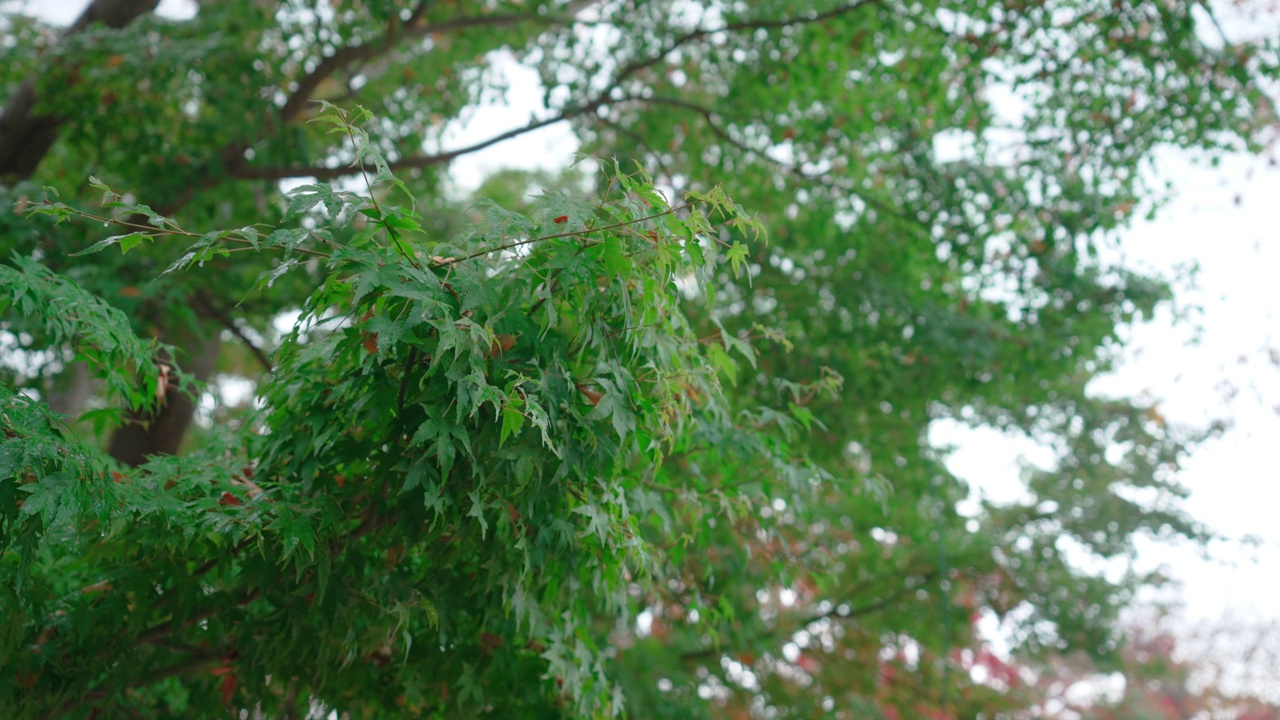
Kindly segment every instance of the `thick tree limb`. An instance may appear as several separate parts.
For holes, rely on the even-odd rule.
[[[28,75],[9,99],[0,115],[0,177],[9,180],[22,180],[30,177],[56,140],[62,120],[54,116],[34,113],[38,100],[36,85],[39,75],[37,70]],[[138,17],[155,9],[159,0],[94,0],[71,26],[62,32],[63,39],[99,22],[115,29],[123,28]]]
[[[176,454],[191,420],[196,402],[186,394],[171,387],[166,393],[164,402],[159,411],[149,416],[131,415],[127,424],[117,430],[112,437],[109,449],[111,456],[129,466],[136,467],[144,463],[150,454]],[[204,382],[212,375],[221,345],[220,333],[216,330],[199,327],[184,333],[177,344],[187,355],[183,360],[182,367],[199,381]]]

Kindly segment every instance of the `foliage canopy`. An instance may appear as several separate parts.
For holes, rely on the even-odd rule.
[[[1171,297],[1166,282],[1114,261],[1117,232],[1159,200],[1141,172],[1159,147],[1255,148],[1274,117],[1261,85],[1277,75],[1275,45],[1205,40],[1214,26],[1209,6],[1132,0],[888,2],[355,2],[244,0],[202,4],[190,20],[155,17],[150,1],[95,0],[82,21],[61,34],[15,12],[2,16],[10,41],[1,46],[0,200],[19,211],[0,219],[0,322],[6,349],[0,396],[0,706],[11,716],[224,717],[230,708],[292,718],[314,703],[359,717],[575,717],[978,716],[1032,707],[1016,676],[975,681],[974,618],[996,614],[1028,656],[1083,651],[1103,665],[1117,656],[1116,612],[1145,577],[1101,577],[1068,558],[1123,562],[1137,536],[1206,537],[1179,508],[1174,469],[1194,434],[1166,426],[1155,407],[1087,392],[1116,356],[1123,328]],[[1054,470],[1029,472],[1023,501],[960,513],[968,486],[948,472],[928,430],[940,418],[1025,432],[1059,449]],[[596,171],[497,175],[470,196],[449,181],[454,159],[558,123],[572,128]],[[545,89],[543,115],[469,147],[446,146],[448,124],[504,88],[500,69],[513,61],[536,70]],[[258,405],[216,406],[189,424],[204,391],[250,382]]]

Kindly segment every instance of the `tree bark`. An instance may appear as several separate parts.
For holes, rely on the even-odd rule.
[[[84,361],[74,363],[64,371],[59,379],[50,389],[48,396],[48,404],[54,412],[69,416],[79,416],[94,391],[94,384]]]
[[[56,140],[62,120],[56,116],[34,113],[39,99],[36,92],[38,71],[28,75],[9,99],[0,115],[0,177],[10,182],[30,178]],[[94,0],[71,26],[62,32],[63,39],[99,22],[115,29],[122,28],[141,15],[153,11],[158,4],[158,0]]]
[[[135,415],[113,435],[108,452],[121,463],[134,467],[143,464],[150,455],[177,453],[190,423],[196,406],[196,401],[170,386],[159,411],[148,416]],[[215,327],[198,328],[195,333],[179,339],[183,342],[175,343],[186,355],[179,358],[182,368],[201,382],[207,381],[215,368],[221,346],[221,330]]]

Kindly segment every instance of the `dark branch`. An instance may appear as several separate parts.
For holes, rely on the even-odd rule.
[[[809,173],[804,170],[803,163],[792,164],[773,157],[764,149],[753,147],[736,138],[718,120],[719,113],[713,109],[684,99],[664,96],[626,98],[626,102],[632,102],[665,105],[694,112],[702,117],[713,134],[750,156],[760,159],[802,182],[833,184],[835,178],[828,172]],[[872,194],[864,188],[842,183],[833,186],[859,198],[877,210],[911,223],[921,222],[915,216]]]
[[[790,165],[769,155],[764,149],[753,147],[736,138],[721,123],[718,118],[719,114],[716,110],[681,98],[662,96],[653,96],[644,98],[631,98],[630,100],[688,110],[701,116],[713,134],[743,152],[761,159],[784,170],[802,180],[812,181],[817,178],[804,172],[799,165]]]
[[[219,307],[207,293],[201,292],[193,298],[196,309],[203,314],[215,320],[239,339],[259,364],[269,373],[273,370],[273,365],[264,351],[245,335],[243,331],[226,312]]]
[[[322,82],[343,68],[355,62],[375,58],[391,50],[404,35],[397,37],[393,36],[381,43],[344,47],[319,62],[313,71],[303,77],[280,110],[280,116],[284,123],[290,122],[298,116]],[[414,10],[406,25],[413,27],[421,24],[421,18],[428,5],[428,1],[422,0]]]
[[[473,144],[438,154],[412,156],[389,162],[388,166],[393,172],[408,169],[418,169],[450,162],[458,157],[479,151],[507,140],[568,120],[578,113],[566,111],[551,117],[530,123],[522,127],[510,130]],[[357,166],[326,167],[322,166],[294,166],[275,168],[240,167],[234,170],[233,176],[240,179],[258,179],[275,180],[297,177],[313,177],[317,179],[331,179],[358,174],[362,169]]]
[[[881,0],[858,0],[858,1],[835,7],[827,11],[797,18],[751,20],[729,23],[716,30],[707,31],[708,33],[719,32],[736,32],[746,30],[764,29],[768,30],[823,22],[877,3]]]
[[[388,39],[375,43],[344,47],[320,61],[314,70],[300,80],[297,87],[281,108],[280,115],[285,123],[291,122],[299,115],[321,83],[335,73],[355,62],[373,60],[389,52],[405,40],[481,27],[501,27],[525,23],[533,23],[547,25],[569,24],[576,21],[572,18],[542,16],[534,14],[518,14],[464,17],[436,23],[426,23],[423,19],[428,3],[424,1],[419,3],[412,15],[402,26],[403,32],[389,34]]]
[[[375,60],[386,55],[407,40],[482,27],[499,27],[527,23],[547,25],[570,24],[578,21],[570,15],[554,17],[529,14],[513,14],[465,17],[429,24],[423,19],[430,2],[421,0],[407,21],[393,23],[381,41],[343,47],[321,60],[313,70],[299,80],[297,86],[288,96],[278,113],[278,125],[288,125],[298,119],[320,85],[335,74],[357,63]],[[319,179],[330,179],[357,173],[353,170],[336,172],[330,168],[322,168],[320,173],[292,173],[288,170],[260,171],[246,167],[243,154],[253,141],[249,139],[242,139],[227,144],[217,153],[223,167],[233,178],[277,180],[290,177],[313,176]],[[432,162],[426,162],[422,166],[445,162],[453,158],[446,158]],[[208,184],[217,184],[213,179]]]
[[[99,21],[112,29],[120,29],[126,26],[139,16],[154,11],[160,0],[94,0],[82,13],[73,24],[62,33],[64,38],[76,33]]]
[[[806,17],[782,19],[747,20],[728,23],[716,28],[696,29],[676,37],[662,50],[656,55],[642,60],[638,59],[620,69],[615,84],[643,70],[663,62],[669,54],[690,43],[716,34],[754,30],[771,30],[821,22],[858,10],[866,6],[878,3],[881,0],[858,0],[858,1]]]
[[[914,575],[919,581],[919,585],[904,588],[861,606],[840,613],[838,606],[829,611],[803,619],[795,630],[789,631],[786,637],[791,637],[797,630],[806,628],[813,623],[825,620],[849,620],[879,612],[899,602],[933,580],[938,574],[936,569]],[[727,652],[724,647],[712,647],[686,652],[681,655],[682,660],[701,660]],[[782,628],[776,627],[760,635],[762,639],[768,640],[779,635]]]

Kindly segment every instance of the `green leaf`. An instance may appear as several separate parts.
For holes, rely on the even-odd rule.
[[[726,251],[726,257],[736,277],[740,277],[747,269],[749,254],[749,250],[747,246],[740,242],[734,242],[730,248]]]
[[[525,420],[525,416],[520,410],[518,406],[509,401],[502,409],[502,423],[499,444],[500,448],[506,442],[507,438],[513,435],[518,434]]]
[[[736,363],[720,345],[712,343],[706,346],[706,351],[707,357],[712,366],[716,371],[724,374],[731,384],[736,385],[738,377],[738,368]]]
[[[122,254],[127,254],[128,251],[141,244],[149,237],[140,233],[133,233],[119,237],[119,242]]]

